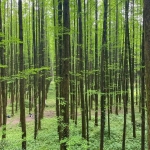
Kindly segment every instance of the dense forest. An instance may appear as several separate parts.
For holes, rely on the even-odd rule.
[[[0,150],[65,150],[136,150],[150,150],[150,0],[0,0],[0,137]]]

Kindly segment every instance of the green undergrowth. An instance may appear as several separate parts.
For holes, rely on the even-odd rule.
[[[38,136],[36,141],[33,139],[34,135],[34,126],[33,122],[27,122],[27,150],[59,150],[59,142],[57,132],[57,123],[56,118],[44,118],[42,121],[42,129],[38,132]],[[94,117],[89,123],[89,143],[87,143],[85,139],[84,141],[81,137],[81,126],[82,126],[80,117],[78,117],[78,123],[77,127],[71,120],[70,125],[70,138],[60,142],[62,142],[67,141],[68,149],[69,150],[87,150],[85,149],[94,150],[99,150],[100,138],[100,126],[95,127],[94,124]],[[104,149],[107,150],[121,150],[122,148],[122,143],[123,121],[123,116],[122,114],[117,116],[113,114],[111,115],[110,116],[110,138],[108,135],[107,117],[106,119],[105,140]],[[8,126],[7,124],[7,137],[5,141],[1,141],[0,146],[0,150],[21,150],[21,128],[17,125],[13,125],[9,124]],[[136,129],[136,138],[132,138],[132,131],[131,116],[127,114],[127,122],[126,143],[126,150],[140,150],[141,148],[141,128],[139,123],[140,119],[139,120],[137,119],[141,116],[137,116],[136,122],[137,120]],[[144,148],[147,149],[147,147]]]
[[[59,149],[59,146],[57,132],[56,119],[54,118],[44,118],[42,121],[42,128],[38,133],[38,135],[36,141],[34,139],[34,126],[33,122],[29,122],[26,124],[27,132],[27,149],[30,150],[48,150],[52,149],[56,150]],[[8,125],[7,126],[7,137],[5,141],[1,141],[0,145],[0,150],[2,149],[7,150],[21,150],[21,128],[19,127],[19,123],[18,125],[12,125],[14,126]]]

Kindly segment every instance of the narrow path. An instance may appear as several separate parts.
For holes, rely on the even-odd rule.
[[[7,118],[7,124],[11,125],[15,125],[19,124],[20,120],[20,118],[19,117],[14,115],[13,117],[9,118]],[[49,118],[55,117],[55,113],[56,115],[55,111],[47,110],[44,112],[44,117]],[[26,122],[30,122],[34,121],[34,115],[33,113],[31,118],[28,114],[26,117]]]

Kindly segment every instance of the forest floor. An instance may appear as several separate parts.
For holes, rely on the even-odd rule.
[[[15,113],[15,115],[13,116],[10,115],[11,113],[11,101],[9,98],[7,102],[9,109],[10,107],[10,109],[7,110],[8,114],[6,114],[10,116],[10,118],[7,118],[7,125],[11,126],[10,127],[19,125],[20,121],[19,112]],[[47,102],[46,105],[44,112],[44,118],[52,118],[56,117],[56,112],[54,108],[55,108],[55,102],[53,98],[53,100],[49,100],[49,99],[45,102]],[[34,111],[33,109],[31,117],[28,113],[28,108],[26,108],[26,120],[27,124],[29,122],[34,122],[34,115],[33,111]],[[118,107],[118,114],[122,114],[123,116],[124,112],[123,109],[124,108],[120,109]],[[116,107],[114,105],[112,108],[112,113],[115,114]],[[93,109],[91,109],[91,116],[94,116],[95,114],[95,110]],[[82,111],[78,110],[78,116],[81,116],[81,112]],[[108,114],[108,110],[106,107],[106,115]],[[128,113],[130,114],[131,113],[130,109],[128,109]],[[100,111],[99,109],[98,114],[100,117]],[[138,110],[136,110],[137,112],[138,114]],[[52,91],[51,93],[53,93]],[[122,106],[123,107],[123,103]]]
[[[35,142],[33,137],[34,129],[34,114],[32,110],[32,117],[29,116],[28,112],[28,108],[26,108],[26,120],[27,136],[27,140],[28,150],[59,150],[59,143],[57,131],[57,122],[55,108],[55,99],[51,100],[51,98],[49,98],[47,102],[47,107],[45,107],[44,115],[44,119],[42,119],[42,128],[43,129],[38,132],[38,136],[36,142]],[[121,149],[122,143],[122,138],[123,116],[123,109],[119,110],[119,115],[115,115],[115,105],[113,108],[113,114],[110,114],[111,130],[111,134],[109,139],[107,135],[108,131],[107,120],[106,118],[105,142],[105,150],[117,150]],[[19,147],[21,147],[21,140],[20,142],[21,136],[20,127],[19,110],[13,117],[9,118],[7,118],[7,142],[6,140],[3,147],[1,142],[0,145],[0,149],[4,147],[7,150],[20,150]],[[82,125],[81,120],[81,113],[79,109],[78,112],[78,126],[74,126],[74,122],[70,121],[70,137],[68,141],[69,149],[67,150],[72,150],[77,149],[75,150],[87,149],[86,141],[83,140],[81,136],[81,129]],[[127,136],[126,143],[126,149],[129,150],[140,150],[140,146],[141,128],[140,126],[136,126],[136,128],[137,138],[133,138],[132,133],[131,114],[129,108],[129,112],[127,116],[127,125],[126,138]],[[89,122],[89,132],[90,138],[89,149],[91,150],[95,150],[99,149],[99,138],[100,128],[93,127],[94,119],[94,109],[92,109],[91,114],[92,118]],[[138,107],[136,110],[136,121],[140,123],[140,115],[138,112]],[[10,105],[9,103],[7,113],[8,111],[8,116],[11,112],[11,103]],[[107,107],[106,109],[106,115],[107,113]],[[145,143],[145,147],[147,148],[146,145]],[[99,115],[100,117],[100,113],[99,111]],[[107,114],[106,117],[107,119]]]
[[[14,115],[16,116],[12,116],[11,118],[7,118],[7,124],[11,125],[15,125],[19,124],[20,120],[20,119],[18,115]],[[44,111],[44,117],[49,118],[50,118],[54,117],[56,113],[54,113],[56,112],[51,110],[48,110]],[[30,122],[34,121],[34,114],[31,115],[33,116],[31,116],[27,114],[26,117],[26,122]]]
[[[7,116],[8,114],[10,117],[11,118],[7,118],[7,125],[14,126],[19,124],[20,122],[20,118],[18,114],[18,113],[13,116],[12,117],[9,113],[10,113],[10,111],[6,111],[8,112]],[[48,106],[51,105],[50,104],[46,105],[47,107],[45,108],[44,115],[45,118],[51,118],[56,116],[56,112],[53,110],[47,109],[47,108],[52,106]],[[31,114],[33,115],[29,115],[27,112],[27,108],[26,110],[26,122],[30,122],[34,121],[34,113]],[[11,107],[11,101],[9,98],[7,101],[7,105]]]
[[[26,118],[27,138],[27,142],[28,150],[59,150],[59,140],[57,130],[58,123],[57,121],[55,107],[55,89],[53,83],[49,90],[49,93],[44,113],[44,117],[41,122],[42,126],[42,129],[38,131],[38,135],[35,143],[34,136],[34,107],[31,113],[32,113],[32,117],[30,117],[29,112],[28,104],[29,104],[27,97],[25,101],[26,111]],[[99,118],[99,124],[98,128],[94,126],[94,119],[95,113],[94,108],[91,111],[91,119],[89,122],[89,145],[87,145],[87,141],[82,139],[81,132],[82,132],[81,109],[78,109],[78,116],[77,118],[78,126],[75,126],[73,121],[70,119],[70,137],[67,142],[68,146],[68,150],[75,150],[73,149],[79,150],[83,149],[83,150],[87,149],[87,147],[91,150],[98,150],[99,148],[100,123],[100,107],[98,112]],[[116,110],[115,104],[112,108],[112,114],[110,114],[110,137],[108,137],[108,109],[106,106],[106,117],[105,140],[105,150],[120,150],[122,147],[122,136],[124,116],[123,108],[123,104],[121,104],[121,110],[118,110],[118,115],[115,114],[115,108]],[[21,145],[21,141],[20,120],[20,111],[14,113],[16,114],[7,119],[7,137],[6,141],[0,141],[0,149],[11,150],[20,150]],[[141,119],[141,115],[139,112],[139,107],[135,105],[136,125],[136,133],[137,137],[133,138],[132,132],[131,113],[131,108],[129,102],[128,108],[126,132],[126,150],[140,150],[141,138],[141,125],[140,127]],[[10,99],[8,99],[7,111],[7,115],[11,115],[11,109],[12,111],[11,103]],[[145,147],[147,150],[147,139],[145,143]],[[0,129],[0,136],[2,135],[1,128]]]
[[[7,118],[7,124],[11,125],[15,125],[19,124],[20,120],[19,116],[17,115],[15,115],[9,118]],[[44,117],[47,118],[52,118],[56,116],[56,112],[54,110],[46,109],[44,112]],[[30,122],[34,121],[34,112],[31,116],[28,114],[26,114],[26,122]],[[91,115],[94,116],[95,112],[93,108],[91,111]],[[118,111],[119,114],[123,114],[123,109],[119,110]],[[112,108],[113,113],[115,113],[115,107]],[[78,112],[78,116],[81,116],[81,112]],[[108,113],[106,109],[106,115]],[[97,114],[100,115],[100,112]],[[129,112],[130,114],[130,109]]]

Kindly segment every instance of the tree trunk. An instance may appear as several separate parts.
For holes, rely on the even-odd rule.
[[[100,82],[101,88],[100,86],[101,90],[101,117],[100,134],[100,149],[103,150],[104,148],[104,138],[105,122],[105,113],[106,105],[105,107],[106,101],[106,92],[107,94],[106,87],[106,76],[105,78],[106,73],[107,53],[107,18],[108,4],[108,0],[104,0],[103,5],[104,3],[104,11],[103,22],[103,26],[102,43],[101,60],[101,84]]]
[[[44,24],[45,26],[44,17],[44,1],[42,1],[41,8],[41,47],[40,45],[41,49],[41,57],[42,61],[41,64],[43,68],[45,65],[45,41],[44,43],[45,39]],[[42,119],[44,115],[45,101],[45,94],[46,96],[45,87],[45,70],[42,70],[42,108],[41,113],[41,117]]]
[[[146,88],[147,104],[147,131],[148,129],[147,133],[148,137],[147,136],[148,144],[148,150],[150,150],[150,83],[149,85],[150,79],[150,1],[148,0],[144,0],[144,13],[143,17],[144,23],[144,46],[145,52],[144,50],[145,56],[145,63],[146,75],[145,73],[146,81]]]
[[[99,85],[98,87],[99,83],[98,82],[99,74],[98,67],[99,69],[98,62],[98,7],[97,0],[95,0],[95,92],[96,90],[95,97],[95,126],[98,126],[98,93],[99,87],[98,89]]]
[[[11,91],[10,89],[11,95],[11,100],[12,108],[11,113],[13,117],[14,113],[14,82],[12,82],[10,86]],[[11,71],[10,69],[11,75],[11,77],[14,73],[14,64],[13,66],[14,62],[13,64],[14,58],[13,60],[14,56],[13,58],[14,54],[13,51],[14,51],[13,47],[13,43],[12,42],[10,46],[11,52],[11,60],[10,58],[11,62],[11,69],[10,67]],[[12,32],[13,28],[12,23],[12,0],[11,1],[11,22],[10,35],[12,38]]]
[[[85,115],[85,106],[84,91],[84,83],[83,79],[84,79],[83,71],[84,67],[83,69],[84,64],[83,59],[83,38],[82,40],[83,36],[82,23],[82,5],[81,0],[78,0],[78,15],[79,23],[78,21],[79,25],[78,23],[79,30],[78,39],[78,46],[79,44],[78,48],[80,61],[79,65],[80,71],[80,86],[81,102],[81,107],[82,123],[82,137],[86,139],[86,123],[85,120],[86,122],[85,118],[86,120]]]
[[[7,99],[6,94],[6,84],[5,80],[1,82],[1,94],[2,102],[3,114],[2,118],[3,116],[2,125],[3,125],[2,132],[2,139],[6,138],[6,103]],[[0,46],[0,51],[1,55],[0,53],[1,58],[1,62],[0,63],[3,65],[5,65],[5,54],[4,45],[2,44]],[[0,33],[2,33],[2,14],[1,7],[2,9],[1,4],[2,6],[1,1],[1,0],[0,1]],[[6,73],[5,67],[2,67],[1,70],[1,77],[5,77]],[[3,40],[1,35],[0,38],[0,43],[2,43],[2,39]]]
[[[142,47],[141,52],[142,50],[141,55],[142,58],[141,63],[141,67],[142,65],[141,70],[141,98],[140,96],[141,100],[141,123],[142,121],[141,126],[141,150],[145,150],[145,118],[146,120],[145,115],[145,107],[146,109],[145,102],[145,69],[144,65],[145,66],[144,51],[144,34],[142,34]]]
[[[55,25],[57,25],[59,29],[60,30],[56,29],[54,30],[58,30],[57,33],[57,37],[58,41],[56,41],[57,43],[56,42],[57,49],[55,50],[56,52],[56,75],[57,79],[56,86],[56,111],[58,119],[58,126],[59,140],[61,140],[62,133],[61,126],[61,119],[58,117],[61,116],[61,105],[60,105],[62,101],[61,98],[61,92],[62,86],[61,88],[62,81],[61,83],[62,73],[62,43],[63,45],[62,40],[62,16],[63,18],[62,13],[62,6],[63,8],[62,0],[58,0],[58,8],[55,9],[58,9],[57,16],[58,14],[58,22],[57,22],[58,24],[55,23]]]
[[[24,78],[21,78],[20,81],[20,118],[22,130],[22,149],[26,150],[24,149],[26,149],[26,126],[25,113],[25,109],[24,94]],[[22,18],[22,0],[19,0],[18,3],[18,10],[19,26],[19,41],[20,39],[19,48],[20,52],[19,57],[19,62],[20,66],[19,69],[21,73],[24,71],[24,63],[23,59],[24,61],[23,57],[24,53],[23,55],[23,26],[22,21],[23,23]]]
[[[69,0],[64,0],[63,3],[63,37],[62,58],[62,75],[61,88],[62,86],[61,93],[62,100],[63,106],[62,104],[61,109],[63,120],[64,127],[63,125],[62,129],[62,139],[69,138],[69,76],[70,60],[69,55],[70,57],[69,51],[70,53],[70,19],[69,4]],[[62,143],[60,149],[63,150],[67,150],[67,146],[66,142]]]
[[[125,45],[124,60],[124,72],[123,83],[123,87],[124,95],[123,93],[124,109],[124,118],[123,133],[122,148],[122,150],[124,150],[127,148],[125,147],[126,145],[125,146],[126,141],[125,143],[126,139],[126,124],[127,120],[126,122],[127,111],[128,95],[128,58],[129,42],[129,25],[128,18],[129,4],[129,0],[126,0],[125,3]]]
[[[35,22],[35,5],[34,0],[33,0],[32,5],[32,28],[33,42],[33,48],[34,56],[33,54],[34,60],[34,69],[37,68],[37,55],[36,42],[36,38],[35,34],[36,36],[35,24],[36,20]],[[37,74],[34,74],[34,118],[35,116],[34,121],[35,119],[34,126],[34,139],[36,139],[37,135],[37,128],[38,130],[37,125],[37,120],[38,122],[37,117],[37,96],[38,98],[37,89],[37,84],[38,86],[37,81]]]

